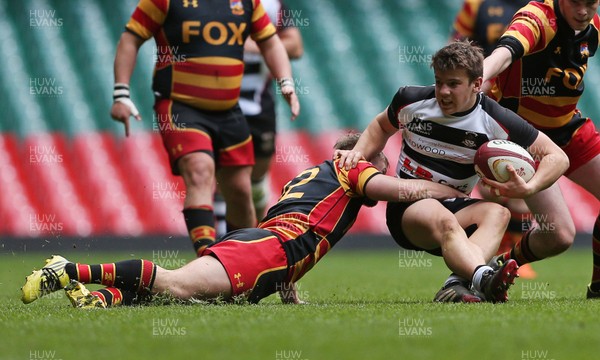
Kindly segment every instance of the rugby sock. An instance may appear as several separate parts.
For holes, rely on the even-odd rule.
[[[498,250],[497,255],[509,252],[522,236],[523,233],[527,231],[531,228],[530,214],[526,213],[516,212],[511,210],[511,217],[506,231],[504,235]]]
[[[269,178],[270,177],[266,176],[262,179],[257,181],[252,181],[252,195],[253,203],[255,208],[257,220],[260,222],[265,215],[268,202],[270,195],[270,190]]]
[[[189,207],[184,209],[183,212],[188,232],[193,244],[197,256],[200,257],[204,249],[215,241],[215,230],[214,226],[215,222],[213,210],[212,206],[204,205],[206,206]]]
[[[600,214],[596,220],[593,229],[592,245],[593,253],[593,272],[590,287],[592,291],[596,292],[600,291]]]
[[[91,294],[99,297],[106,305],[108,307],[123,305],[132,305],[137,296],[135,292],[123,290],[119,289],[115,287],[107,287],[102,289],[90,292]]]
[[[87,265],[89,264],[69,263],[64,267],[70,279],[74,279],[83,283],[93,283],[100,284],[111,287],[116,287],[122,290],[136,292],[146,292],[152,288],[156,272],[156,266],[152,261],[137,259],[139,260],[128,260],[114,263]]]
[[[511,251],[503,254],[501,257],[502,263],[509,259],[514,259],[519,266],[536,261],[541,260],[541,259],[534,255],[529,245],[530,235],[533,229],[533,228],[524,234],[522,239],[514,245]]]
[[[489,271],[493,271],[493,269],[489,266],[485,265],[481,265],[476,268],[472,277],[472,283],[476,290],[483,292],[481,283],[483,278],[483,274]]]

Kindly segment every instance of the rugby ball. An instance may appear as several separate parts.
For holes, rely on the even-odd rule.
[[[536,165],[534,160],[530,153],[519,145],[511,141],[505,140],[492,140],[483,144],[476,152],[474,159],[475,170],[480,177],[484,177],[501,182],[505,182],[509,180],[509,173],[506,168],[509,164],[513,166],[519,176],[520,176],[527,182],[532,178],[536,170]]]

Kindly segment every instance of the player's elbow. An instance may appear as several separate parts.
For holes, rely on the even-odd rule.
[[[567,155],[561,150],[559,154],[558,155],[558,162],[562,165],[561,168],[563,169],[563,173],[567,171],[569,169],[570,165],[570,161]]]

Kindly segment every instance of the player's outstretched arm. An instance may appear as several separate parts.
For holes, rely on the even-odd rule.
[[[497,47],[489,56],[484,59],[484,69],[482,91],[487,94],[491,88],[491,84],[490,80],[494,79],[499,74],[507,68],[512,62],[512,56],[511,52],[508,48],[504,47]]]
[[[300,104],[296,94],[295,89],[291,66],[286,50],[278,35],[274,35],[263,41],[258,42],[257,44],[266,63],[271,73],[277,81],[283,96],[288,103],[292,114],[292,121],[300,114]]]
[[[145,41],[139,37],[129,32],[124,32],[121,37],[117,47],[114,63],[114,73],[115,87],[113,95],[114,102],[111,109],[111,117],[117,121],[122,122],[125,126],[125,131],[127,137],[129,134],[129,117],[132,116],[139,121],[141,117],[136,107],[130,99],[129,86],[130,81],[135,65],[139,48]]]
[[[371,199],[392,202],[410,202],[428,198],[445,199],[467,197],[467,195],[451,187],[430,181],[426,180],[422,180],[402,179],[381,174],[372,177],[366,185],[365,194]]]
[[[510,175],[509,182],[501,183],[485,178],[481,180],[494,190],[491,192],[501,196],[513,198],[525,198],[545,189],[549,187],[559,179],[569,167],[569,159],[562,149],[553,142],[548,136],[540,131],[536,139],[528,150],[539,163],[535,175],[526,183],[510,165],[508,168]],[[494,191],[498,188],[498,192]]]

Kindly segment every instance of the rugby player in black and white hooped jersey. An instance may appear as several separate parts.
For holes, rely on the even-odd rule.
[[[506,109],[480,92],[483,72],[483,55],[481,49],[466,42],[458,41],[445,46],[433,56],[431,65],[435,75],[435,86],[408,86],[400,88],[387,108],[373,119],[352,151],[340,154],[346,167],[353,167],[363,156],[368,159],[383,150],[388,139],[399,130],[402,130],[403,142],[396,172],[399,177],[426,179],[447,185],[469,194],[478,181],[473,164],[474,155],[479,146],[492,139],[509,139],[532,151],[536,158],[541,159],[535,176],[526,184],[510,166],[511,179],[505,183],[488,182],[492,191],[499,196],[518,198],[528,197],[552,186],[568,167],[569,162],[564,152],[547,137],[510,110]],[[403,248],[426,251],[443,257],[452,274],[435,297],[436,301],[453,302],[471,301],[473,295],[468,279],[476,278],[475,274],[488,272],[490,267],[481,265],[491,261],[506,228],[506,222],[498,220],[509,216],[508,210],[497,204],[477,199],[460,199],[441,201],[426,199],[401,205],[388,203],[387,224],[392,236]],[[561,195],[552,191],[551,196],[555,196],[555,205],[567,209]]]
[[[467,39],[472,41],[483,49],[484,56],[488,56],[495,48],[499,39],[503,34],[515,13],[529,2],[529,0],[464,0],[463,4],[455,19],[451,36],[452,41]],[[480,183],[478,190],[480,195],[485,199],[497,202],[508,208],[511,212],[511,220],[497,253],[502,254],[512,249],[513,245],[519,242],[524,234],[531,226],[533,217],[523,199],[513,199],[496,196],[487,192]],[[519,273],[520,278],[532,279],[538,276],[530,264],[520,264]]]

